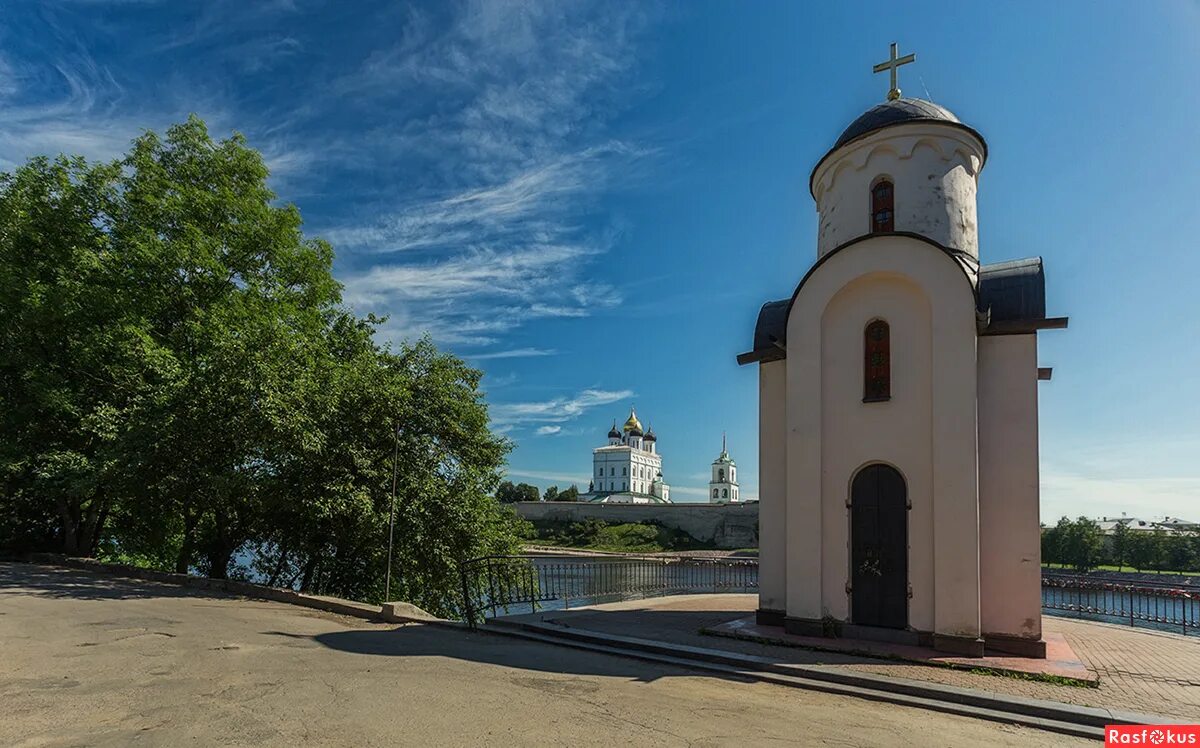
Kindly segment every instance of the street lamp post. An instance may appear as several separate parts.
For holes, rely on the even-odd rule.
[[[387,564],[385,575],[385,602],[391,601],[391,586],[390,586],[392,567],[395,507],[398,471],[399,425],[397,425],[394,431],[393,478],[389,511],[389,528]]]

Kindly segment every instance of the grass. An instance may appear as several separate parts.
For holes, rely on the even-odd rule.
[[[1109,571],[1118,572],[1141,573],[1171,574],[1189,576],[1200,576],[1200,572],[1196,571],[1149,570],[1149,569],[1138,570],[1127,565],[1122,567],[1114,565],[1101,565],[1094,567],[1093,571]],[[1070,570],[1074,569],[1070,565],[1062,564],[1042,563],[1043,568],[1056,568]]]
[[[710,550],[716,548],[710,543],[703,543],[683,531],[653,524],[608,524],[594,520],[571,523],[549,523],[536,528],[536,536],[528,540],[544,545],[587,550],[634,553],[654,553],[685,550]]]

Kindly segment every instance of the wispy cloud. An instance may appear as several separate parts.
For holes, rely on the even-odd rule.
[[[565,473],[545,472],[534,470],[533,471],[516,468],[510,468],[507,472],[509,476],[513,476],[545,481],[556,482],[562,484],[572,484],[581,485],[585,487],[590,479],[590,475],[584,474],[573,474]]]
[[[557,425],[549,425],[538,427],[535,433],[540,436],[553,435],[558,434],[562,431],[562,427]]]
[[[634,393],[630,390],[611,391],[596,389],[586,389],[572,397],[560,397],[542,401],[497,404],[491,407],[490,412],[494,423],[515,426],[537,423],[541,424],[558,425],[574,420],[593,408],[631,398]]]
[[[542,357],[556,355],[557,351],[553,349],[544,349],[529,347],[476,354],[469,357],[474,360],[481,360],[534,357]]]
[[[392,314],[391,334],[404,337],[428,331],[441,342],[481,346],[499,342],[505,333],[534,319],[586,317],[622,301],[617,288],[583,281],[587,267],[621,236],[611,220],[591,214],[599,196],[634,177],[634,165],[652,153],[647,148],[605,135],[605,122],[628,101],[620,82],[636,58],[632,37],[644,22],[640,12],[583,3],[470,3],[447,25],[416,9],[404,12],[400,37],[391,48],[373,51],[355,71],[334,81],[331,94],[366,107],[402,107],[421,111],[370,143],[377,158],[399,158],[404,172],[415,177],[404,190],[380,196],[357,215],[322,227],[319,233],[357,258],[359,269],[346,275],[347,300],[360,310]],[[490,329],[466,332],[481,320],[489,320]]]

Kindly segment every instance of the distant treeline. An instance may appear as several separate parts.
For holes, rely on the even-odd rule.
[[[195,117],[159,136],[147,131],[117,163],[89,163],[80,157],[36,158],[0,179],[0,549],[94,556],[219,577],[250,576],[272,583],[367,600],[383,599],[391,495],[397,494],[392,598],[409,600],[437,614],[452,615],[462,593],[456,565],[464,558],[518,552],[518,520],[493,498],[509,443],[490,431],[477,371],[425,340],[392,348],[376,340],[381,319],[357,316],[343,305],[328,243],[302,236],[299,210],[276,202],[262,157],[237,136],[217,143]]]
[[[1041,550],[1043,563],[1059,564],[1086,571],[1102,566],[1111,566],[1121,569],[1127,568],[1138,571],[1200,572],[1200,533],[1170,533],[1160,529],[1150,531],[1131,528],[1124,523],[1118,524],[1111,534],[1103,534],[1095,521],[1085,517],[1072,520],[1063,516],[1055,526],[1041,528]]]

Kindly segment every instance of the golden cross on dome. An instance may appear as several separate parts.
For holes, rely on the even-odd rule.
[[[878,73],[886,70],[890,70],[890,89],[887,95],[888,101],[899,99],[902,95],[897,83],[897,71],[900,66],[910,63],[915,62],[915,54],[910,54],[897,58],[898,44],[893,42],[890,46],[890,60],[877,64],[873,68],[873,72]]]

